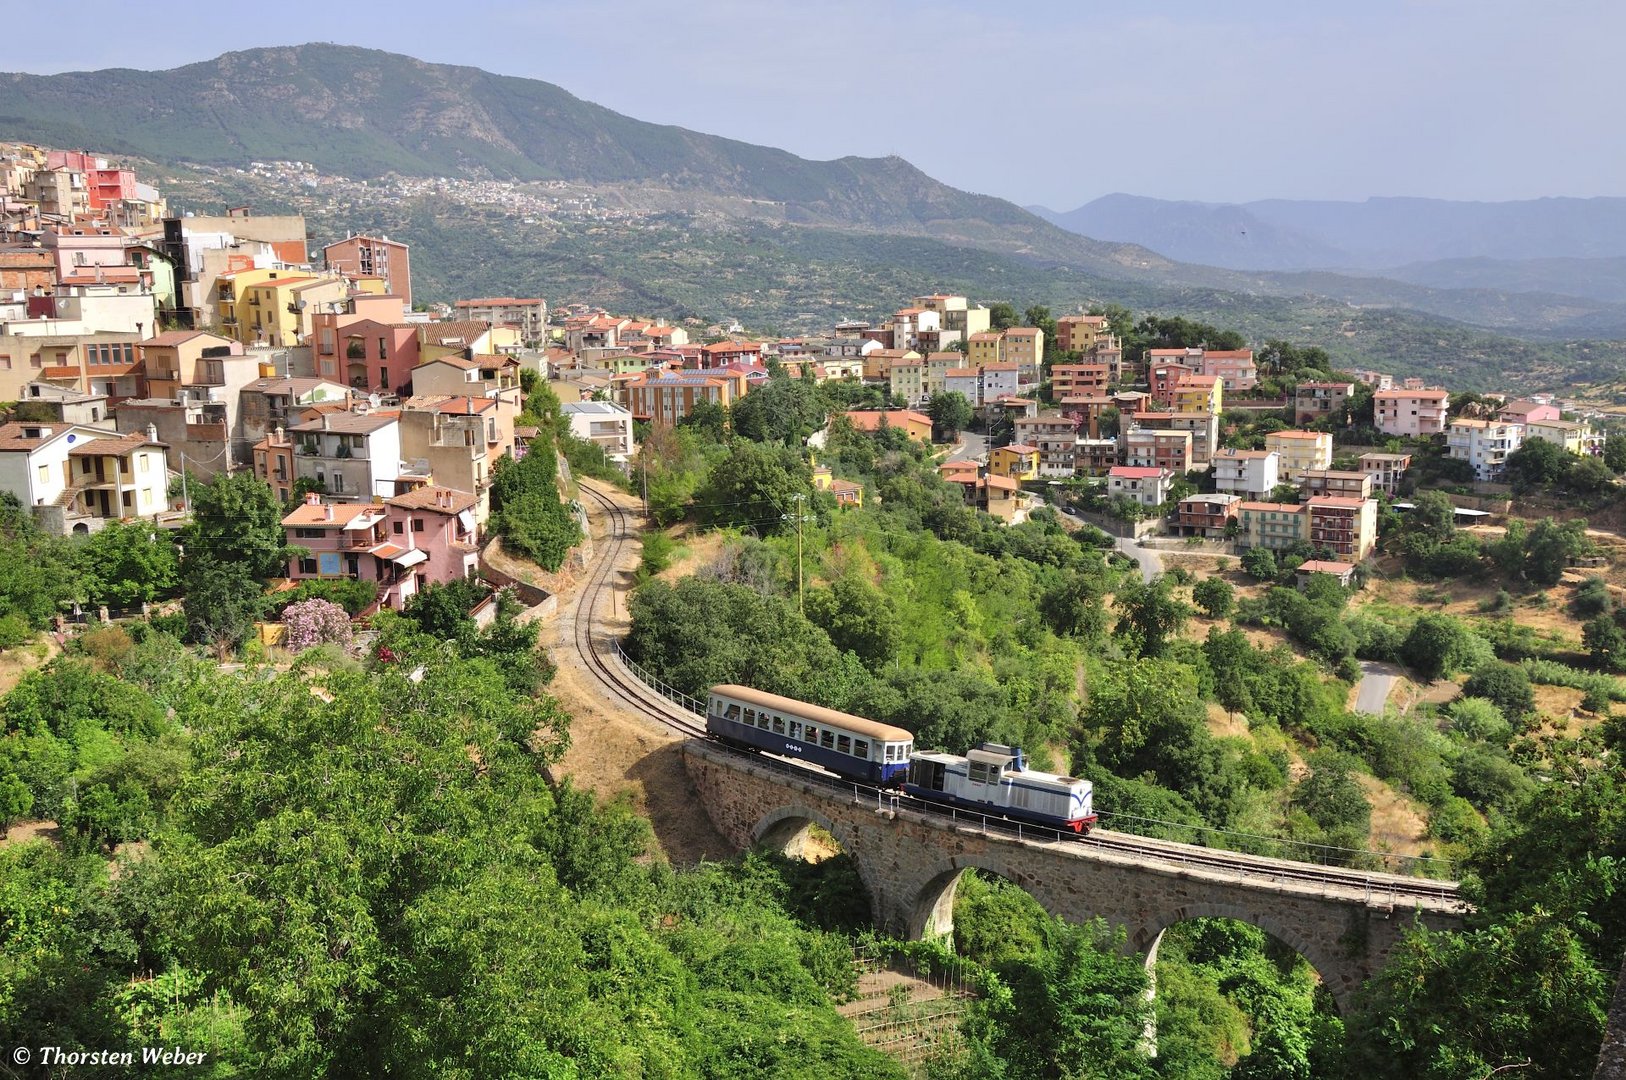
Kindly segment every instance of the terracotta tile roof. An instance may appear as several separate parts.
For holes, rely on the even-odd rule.
[[[541,298],[533,298],[529,299],[509,297],[493,297],[455,301],[454,308],[468,308],[486,306],[537,305],[543,302]]]
[[[1306,505],[1295,503],[1279,503],[1264,501],[1245,501],[1240,504],[1239,509],[1247,511],[1296,513],[1307,512]]]
[[[1339,561],[1323,560],[1308,560],[1297,567],[1296,572],[1316,572],[1327,573],[1341,576],[1355,570],[1354,564]]]
[[[383,507],[370,503],[307,503],[298,506],[281,520],[284,527],[301,527],[324,526],[338,528],[358,517],[367,514],[377,514],[381,520],[384,515]],[[327,518],[327,510],[330,506],[332,510],[332,519]]]
[[[1267,443],[1270,439],[1283,439],[1320,441],[1324,439],[1330,440],[1331,434],[1306,431],[1292,430],[1283,430],[1266,434]]]
[[[1310,499],[1307,505],[1312,508],[1358,509],[1371,500],[1365,500],[1358,498],[1331,496],[1319,496]]]
[[[164,448],[167,444],[150,440],[143,434],[132,434],[113,438],[99,438],[78,443],[69,449],[69,456],[121,456],[134,450],[150,446]]]
[[[427,486],[387,499],[386,503],[391,506],[412,510],[428,510],[450,515],[474,507],[479,500],[475,494],[437,486]]]
[[[1168,470],[1158,467],[1114,466],[1107,475],[1114,478],[1144,479],[1160,477],[1170,475]]]
[[[490,325],[482,321],[453,320],[424,324],[413,324],[418,331],[421,342],[427,344],[444,344],[455,341],[466,344],[479,338],[490,330]]]
[[[996,448],[996,450],[1001,449],[1020,454],[1029,454],[1038,452],[1038,448],[1031,445],[1020,443],[1011,443],[1004,447]]]
[[[474,415],[496,410],[497,403],[494,399],[459,395],[413,395],[402,404],[405,411],[422,412],[438,412],[451,415]]]
[[[206,331],[192,330],[171,330],[144,340],[139,343],[143,347],[151,346],[166,347],[176,346],[201,336],[209,336]]]
[[[1445,399],[1449,397],[1448,391],[1441,389],[1407,390],[1403,389],[1375,390],[1374,398],[1405,399]]]
[[[325,431],[350,434],[370,434],[398,421],[398,414],[394,409],[367,413],[339,412],[328,413],[313,420],[288,428],[289,432],[308,433],[319,433]]]
[[[906,423],[922,424],[929,427],[932,423],[930,417],[917,411],[911,410],[855,410],[844,413],[857,429],[863,431],[879,431],[883,415],[889,425],[895,426]]]

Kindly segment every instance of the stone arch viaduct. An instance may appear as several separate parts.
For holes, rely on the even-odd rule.
[[[878,927],[913,939],[952,932],[953,892],[962,873],[972,867],[990,871],[1024,888],[1051,914],[1075,922],[1099,916],[1126,931],[1128,946],[1152,959],[1165,928],[1194,917],[1229,917],[1257,926],[1299,952],[1314,966],[1344,1012],[1356,988],[1383,965],[1403,930],[1417,923],[1433,928],[1457,927],[1465,910],[1454,884],[1307,865],[1172,843],[1097,833],[1104,843],[1009,835],[974,823],[897,807],[890,797],[850,786],[833,786],[818,777],[696,739],[685,744],[685,765],[710,818],[722,834],[742,850],[761,843],[798,855],[813,824],[829,831],[852,858],[871,895]]]

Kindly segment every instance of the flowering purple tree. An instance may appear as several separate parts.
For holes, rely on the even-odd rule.
[[[315,598],[289,605],[283,612],[283,622],[287,629],[285,645],[290,651],[298,652],[313,646],[330,643],[348,646],[352,638],[350,619],[343,607],[329,600]]]

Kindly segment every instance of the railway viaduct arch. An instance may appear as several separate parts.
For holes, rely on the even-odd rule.
[[[890,799],[833,786],[699,740],[685,744],[685,765],[709,817],[721,833],[742,850],[763,843],[799,856],[812,824],[829,831],[853,859],[871,895],[877,926],[912,939],[951,933],[954,892],[962,872],[974,868],[988,870],[1024,888],[1051,914],[1075,922],[1099,916],[1126,931],[1128,947],[1152,959],[1164,929],[1192,917],[1227,917],[1257,926],[1299,952],[1315,967],[1344,1012],[1356,988],[1383,965],[1402,932],[1416,921],[1433,929],[1460,926],[1462,908],[1451,887],[1439,898],[1422,898],[1385,890],[1406,880],[1373,873],[1360,883],[1328,884],[1276,875],[1269,860],[1246,859],[1233,868],[1181,864],[1176,853],[1165,859],[1093,845],[985,833],[980,827],[894,807]]]

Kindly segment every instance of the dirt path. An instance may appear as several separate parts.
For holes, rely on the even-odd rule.
[[[683,766],[679,749],[682,739],[676,733],[620,705],[585,669],[573,635],[581,587],[589,575],[583,571],[559,593],[558,613],[545,623],[540,638],[558,669],[548,689],[572,717],[572,745],[555,771],[606,799],[630,796],[635,811],[651,822],[661,851],[673,865],[692,865],[703,859],[722,859],[735,852],[715,829],[701,807]],[[619,638],[630,627],[625,597],[639,559],[638,546],[626,544],[618,561],[614,601],[600,606],[601,626]],[[607,515],[590,500],[585,500],[599,558],[606,552]],[[640,505],[632,496],[610,491],[610,496],[629,510]]]

